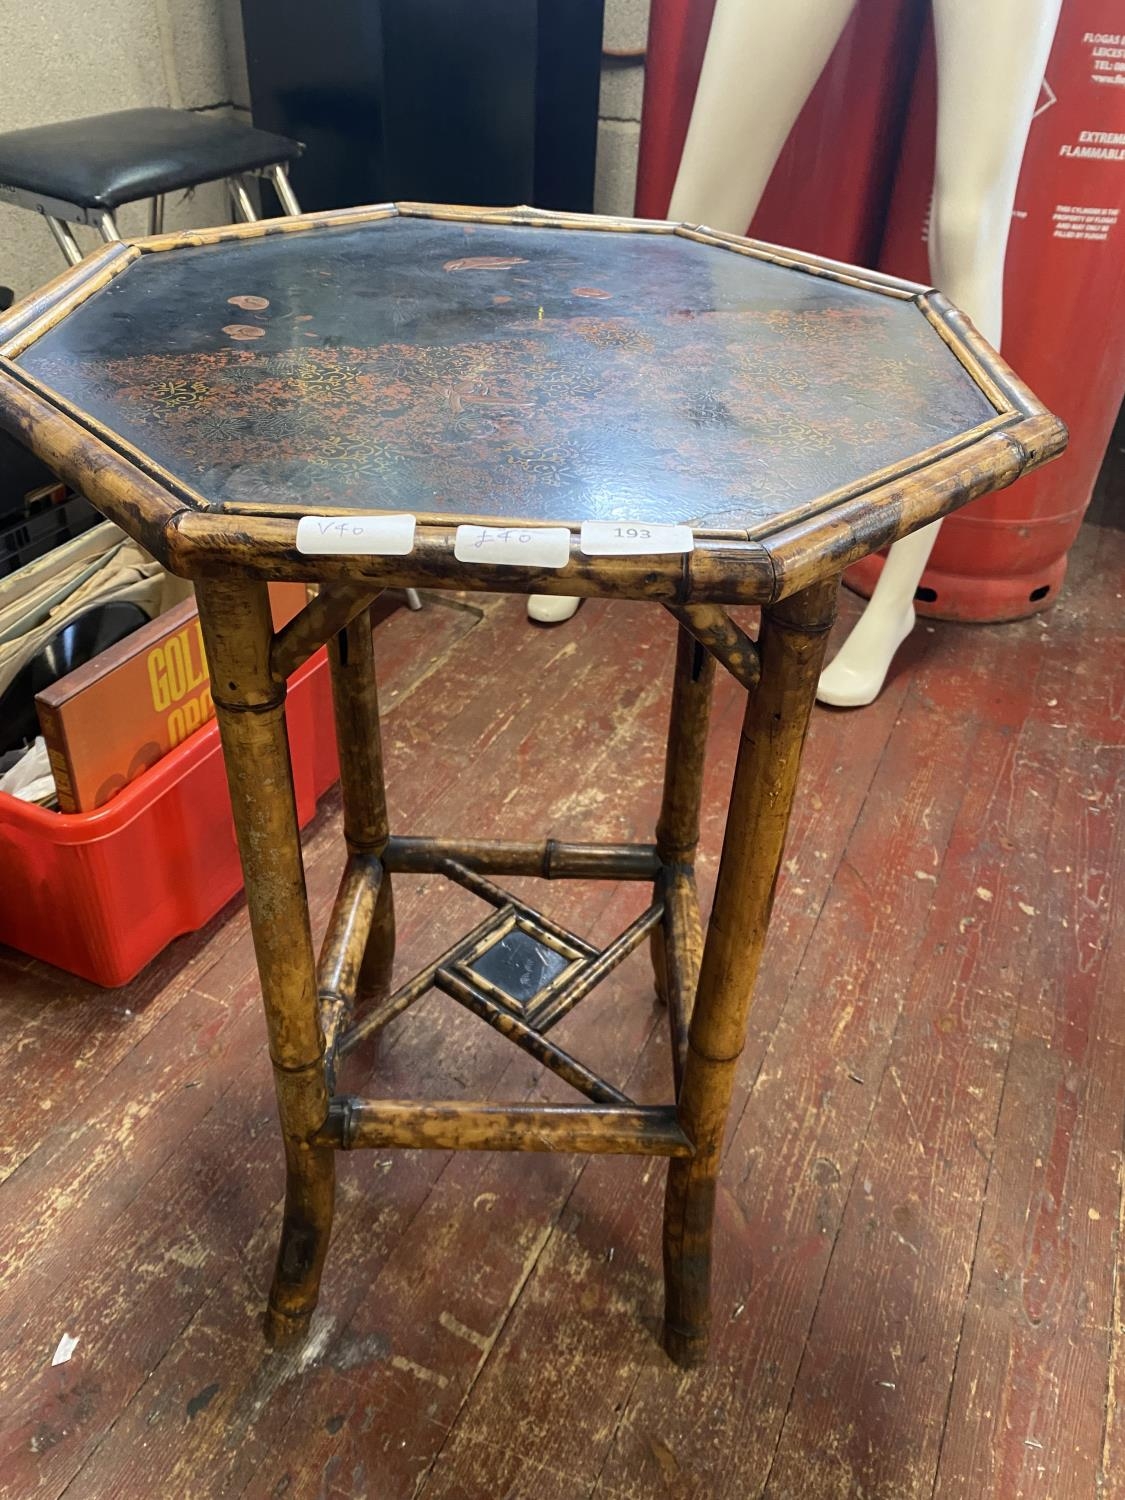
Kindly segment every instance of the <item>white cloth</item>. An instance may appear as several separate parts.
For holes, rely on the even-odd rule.
[[[0,792],[22,800],[42,805],[56,801],[56,787],[50,767],[47,748],[43,737],[39,735],[20,759],[0,777]]]

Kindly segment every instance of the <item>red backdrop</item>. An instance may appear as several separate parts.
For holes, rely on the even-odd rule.
[[[1017,200],[1006,271],[1004,352],[1007,359],[1071,428],[1071,448],[1065,457],[1008,491],[982,500],[946,522],[923,583],[922,611],[966,619],[1006,619],[1047,605],[1065,573],[1065,555],[1081,521],[1125,387],[1125,225],[1125,93],[1125,8],[1120,0],[1065,0],[1039,111],[1032,125]],[[757,237],[883,268],[917,281],[929,280],[924,230],[932,185],[935,77],[927,0],[861,0],[779,159],[750,230]],[[652,0],[636,212],[656,218],[665,215],[690,117],[715,0]],[[849,571],[849,582],[869,592],[882,565],[876,557]]]
[[[1050,604],[1062,583],[1067,555],[1086,509],[1125,390],[1125,179],[1125,4],[1120,0],[1065,0],[1025,154],[1006,261],[1003,355],[1042,400],[1068,423],[1072,437],[1067,453],[1039,473],[950,517],[940,535],[921,588],[934,596],[921,610],[944,617],[980,620],[1013,618]],[[879,263],[886,270],[919,281],[927,277],[925,230],[933,172],[935,75],[932,41],[927,42],[918,74]],[[848,572],[849,582],[869,593],[882,560],[869,559]]]

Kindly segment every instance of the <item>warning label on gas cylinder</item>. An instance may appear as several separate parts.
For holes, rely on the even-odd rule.
[[[1057,205],[1052,214],[1054,239],[1105,241],[1118,221],[1121,209],[1115,207]]]
[[[1062,144],[1059,149],[1059,155],[1065,157],[1113,161],[1125,161],[1125,132],[1091,131],[1080,131],[1077,142]]]

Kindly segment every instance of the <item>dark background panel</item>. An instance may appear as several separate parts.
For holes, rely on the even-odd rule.
[[[303,141],[307,150],[290,172],[301,207],[312,210],[380,200],[384,177],[382,101],[382,5],[361,0],[340,0],[330,6],[309,4],[307,0],[243,0],[242,9],[254,123]]]
[[[322,209],[395,198],[502,205],[526,202],[549,208],[589,212],[593,199],[603,0],[334,0],[330,6],[310,6],[306,0],[241,0],[254,122],[304,141],[307,152],[291,173],[303,208]]]

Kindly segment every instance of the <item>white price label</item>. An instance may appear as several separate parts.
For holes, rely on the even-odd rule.
[[[298,520],[296,545],[299,552],[309,555],[336,555],[347,554],[400,556],[409,554],[413,550],[416,521],[414,515],[396,514],[381,516],[304,516]]]
[[[582,523],[580,537],[580,550],[588,556],[613,556],[647,554],[672,554],[693,552],[694,538],[690,526],[678,524],[645,524],[620,521],[587,521]]]
[[[571,532],[565,527],[505,527],[458,525],[456,533],[454,552],[458,561],[529,567],[563,568],[569,560]]]

